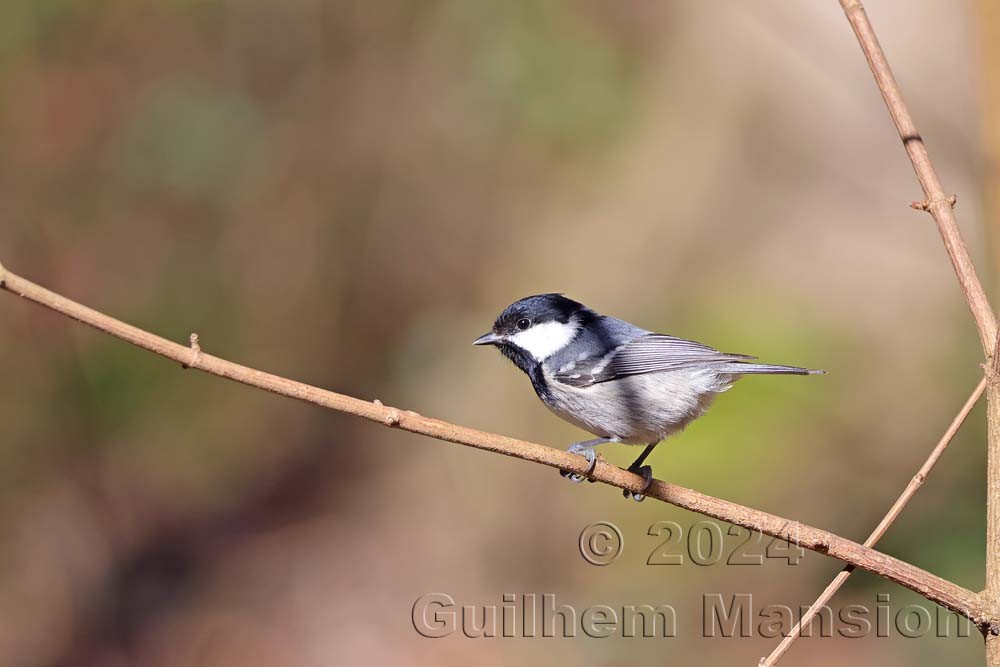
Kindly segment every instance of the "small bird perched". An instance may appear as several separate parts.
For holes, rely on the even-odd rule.
[[[743,374],[822,374],[826,371],[779,365],[751,363],[755,356],[722,352],[693,341],[648,331],[616,318],[602,315],[560,294],[550,293],[526,297],[508,306],[497,318],[491,331],[476,339],[473,345],[493,345],[527,375],[541,401],[559,417],[599,437],[570,445],[567,451],[585,456],[590,466],[585,476],[561,472],[577,483],[588,477],[597,463],[593,447],[610,442],[645,445],[645,449],[627,469],[646,478],[644,492],[652,481],[652,467],[642,464],[656,445],[703,414],[717,394],[727,390]],[[644,500],[642,492],[631,495],[635,501]]]

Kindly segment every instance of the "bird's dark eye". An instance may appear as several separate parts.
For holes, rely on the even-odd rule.
[[[529,328],[531,323],[529,319],[525,318],[520,318],[516,323],[516,327],[520,330],[525,330]]]

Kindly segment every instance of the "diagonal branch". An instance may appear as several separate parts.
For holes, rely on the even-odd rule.
[[[465,427],[322,389],[244,366],[204,353],[193,336],[191,348],[180,345],[86,307],[7,271],[0,264],[0,287],[15,294],[128,342],[192,368],[272,392],[419,434],[582,474],[589,467],[584,457],[541,445]],[[655,479],[644,495],[708,516],[801,545],[900,584],[968,618],[982,629],[994,629],[997,625],[980,595],[910,564],[823,530]],[[600,457],[591,479],[636,493],[642,490],[644,478],[609,464]]]
[[[872,547],[881,538],[925,481],[926,477],[932,469],[982,395],[988,380],[984,377],[978,384],[917,472],[889,510],[864,543],[864,547]],[[800,635],[803,627],[808,626],[819,609],[826,605],[855,569],[854,565],[847,565],[833,580],[775,649],[759,663],[761,667],[773,667],[781,658]]]
[[[854,31],[915,171],[926,198],[914,206],[930,213],[936,224],[976,322],[984,353],[989,357],[993,352],[997,335],[997,322],[958,227],[954,212],[955,197],[946,193],[932,164],[922,138],[916,128],[872,26],[860,0],[839,0]]]

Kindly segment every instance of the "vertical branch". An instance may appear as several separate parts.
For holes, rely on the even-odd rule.
[[[992,615],[996,616],[996,610],[1000,605],[1000,349],[994,351],[992,359],[988,367],[987,409],[988,431],[987,458],[987,512],[986,569],[984,595],[987,605],[993,610]],[[985,632],[987,666],[992,667],[1000,667],[1000,638],[995,627]]]
[[[1000,105],[1000,72],[996,69],[1000,62],[1000,8],[994,0],[980,0],[977,4],[979,16],[978,27],[981,58],[979,70],[980,76],[982,132],[985,157],[984,195],[985,227],[994,275],[1000,266],[1000,121],[995,114]],[[1000,383],[1000,360],[996,350],[987,374],[990,381],[988,423],[987,553],[985,590],[984,594],[993,606],[1000,607],[1000,513]],[[986,636],[987,659],[990,665],[1000,667],[1000,637],[989,632]]]
[[[935,221],[975,320],[985,355],[990,355],[995,347],[997,323],[958,227],[954,212],[955,199],[945,192],[920,135],[917,130],[870,22],[860,0],[839,0],[858,40],[915,171],[926,198],[916,206],[929,212]]]

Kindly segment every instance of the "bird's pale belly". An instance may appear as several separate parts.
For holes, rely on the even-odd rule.
[[[549,397],[543,401],[556,414],[565,420],[597,436],[613,438],[628,444],[646,444],[655,443],[680,430],[704,412],[718,393],[727,390],[734,379],[732,375],[718,373],[708,368],[630,376],[581,388],[575,387],[548,380]]]

